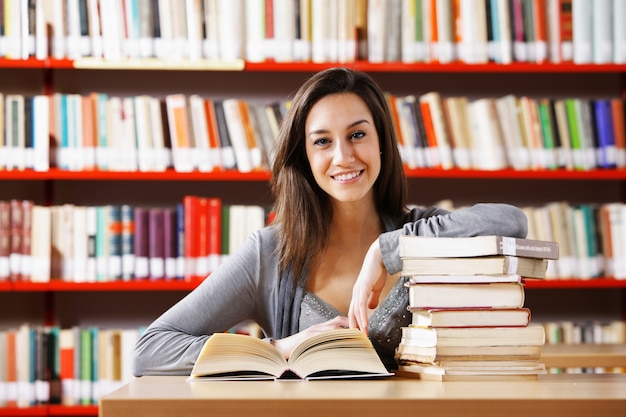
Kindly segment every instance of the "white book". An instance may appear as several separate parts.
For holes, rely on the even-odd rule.
[[[368,61],[375,63],[379,63],[384,62],[386,54],[385,45],[386,47],[386,35],[387,31],[386,24],[387,20],[386,16],[388,12],[385,1],[383,0],[369,0],[367,3],[368,7],[367,16],[367,28],[368,50]]]
[[[472,160],[476,169],[493,170],[503,169],[508,166],[505,153],[501,131],[498,122],[494,105],[492,99],[485,98],[470,101],[468,105],[469,119],[471,122],[472,136],[474,140],[472,151]]]
[[[103,53],[102,36],[100,15],[99,8],[99,0],[87,0],[87,12],[89,32],[89,39],[91,56],[95,58],[102,58]]]
[[[202,0],[185,0],[185,11],[186,31],[187,37],[186,41],[188,46],[188,59],[194,61],[199,60],[202,56],[202,41],[203,37],[202,28],[203,23],[202,16]]]
[[[219,59],[219,34],[218,25],[219,21],[218,6],[218,0],[204,0],[204,21],[205,35],[202,47],[204,57],[210,60]],[[264,14],[263,15],[263,22],[265,21]]]
[[[152,135],[149,108],[149,96],[141,95],[133,98],[135,121],[136,134],[137,152],[137,163],[139,171],[146,172],[153,171],[154,161],[154,149],[152,143]]]
[[[613,3],[612,17],[613,39],[613,62],[616,64],[622,64],[626,63],[626,26],[623,24],[624,16],[626,16],[626,1],[618,0],[614,0]]]
[[[45,10],[44,3],[47,0],[36,0],[35,7],[35,54],[36,59],[41,60],[48,58],[48,36],[46,24]]]
[[[72,214],[73,228],[73,265],[72,282],[86,282],[87,272],[88,245],[87,226],[87,208],[83,206],[74,206]]]
[[[445,63],[453,62],[456,58],[456,46],[454,40],[454,28],[452,4],[452,0],[437,0],[436,3],[437,31],[438,39],[436,47],[438,62]]]
[[[123,23],[122,10],[119,6],[118,1],[114,1],[113,4],[109,4],[109,7],[100,7],[101,28],[102,32],[102,48],[103,58],[110,61],[119,61],[122,57],[122,46],[121,31],[123,27]]]
[[[148,100],[149,110],[149,117],[150,129],[152,133],[152,141],[154,152],[154,171],[165,171],[168,167],[172,165],[171,159],[172,161],[171,149],[165,146],[163,127],[163,121],[161,109],[161,103],[159,99],[151,96]]]
[[[137,144],[134,107],[134,101],[133,97],[124,97],[122,100],[122,108],[123,116],[122,121],[123,133],[121,137],[121,145],[117,149],[119,150],[118,159],[122,162],[121,169],[125,171],[138,171]]]
[[[67,0],[66,5],[66,23],[67,21],[66,30],[66,38],[67,58],[72,59],[76,59],[82,56],[80,45],[80,39],[81,35],[80,26],[79,0]]]
[[[573,61],[577,64],[584,64],[593,62],[593,9],[592,0],[572,0],[572,26],[573,48]]]
[[[245,31],[244,27],[241,23],[241,17],[244,16],[244,0],[219,0],[218,6],[219,14],[218,29],[219,27],[219,58],[224,61],[232,61],[245,58]]]
[[[172,21],[171,0],[158,0],[159,18],[160,37],[155,40],[155,54],[157,58],[163,59],[167,59],[173,55],[175,47],[174,44],[173,23]]]
[[[265,0],[245,0],[246,38],[246,42],[245,57],[248,62],[261,62],[265,60],[264,44],[266,35],[265,20]]]
[[[190,137],[190,131],[187,102],[186,97],[182,94],[172,94],[165,97],[167,112],[168,124],[171,141],[172,154],[174,169],[179,172],[189,172],[193,170],[192,151]]]
[[[48,95],[35,95],[33,99],[32,113],[33,119],[33,169],[36,171],[44,172],[49,170],[49,109],[50,105]]]
[[[237,169],[241,172],[248,172],[252,171],[252,164],[250,152],[239,107],[239,103],[237,99],[227,99],[223,101],[223,108],[228,131],[235,156]]]
[[[129,58],[141,58],[141,24],[140,19],[143,17],[140,15],[139,0],[125,0],[123,3],[125,8],[126,30],[126,35],[124,39],[124,48],[125,56]]]
[[[522,133],[522,128],[518,114],[518,107],[516,103],[517,99],[514,95],[509,94],[495,99],[496,110],[503,130],[508,133],[503,137],[509,162],[512,168],[518,170],[524,170],[529,168],[530,164],[530,155],[529,148],[525,145]]]
[[[295,41],[296,23],[295,2],[291,0],[274,0],[273,9],[274,33],[274,52],[275,50],[274,60],[278,62],[290,62],[294,60],[294,53],[293,48]]]
[[[613,6],[614,0],[594,0],[592,11],[592,43],[593,63],[598,64],[604,64],[613,62],[613,20],[611,15],[613,11]],[[623,20],[626,15],[622,15]]]
[[[503,64],[508,64],[512,62],[513,56],[513,47],[512,30],[510,18],[510,4],[508,0],[496,0],[497,4],[497,17],[499,38],[498,49],[499,62]]]
[[[165,58],[171,60],[175,60],[188,59],[189,55],[189,46],[187,34],[187,26],[185,13],[186,2],[187,0],[182,1],[178,0],[170,0],[170,18],[172,25],[173,49],[170,55]]]
[[[213,170],[209,140],[209,131],[204,106],[204,99],[200,96],[196,94],[192,94],[189,98],[190,111],[191,115],[191,127],[193,131],[194,141],[195,146],[192,155],[193,164],[202,172],[209,172]]]
[[[65,24],[66,18],[63,12],[65,8],[64,4],[66,0],[45,0],[43,3],[45,7],[46,26],[52,30],[49,39],[51,50],[51,56],[56,59],[63,59],[66,55],[66,49],[65,45],[66,41],[65,32]]]
[[[123,106],[121,97],[112,96],[108,98],[107,105],[108,122],[107,131],[107,150],[109,159],[108,160],[108,169],[112,171],[123,171],[123,161],[119,159],[120,153],[120,148],[123,142],[124,132],[122,117]]]

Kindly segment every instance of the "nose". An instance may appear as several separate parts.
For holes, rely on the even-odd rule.
[[[351,163],[355,160],[354,154],[354,150],[351,142],[344,140],[335,141],[336,146],[335,147],[333,157],[333,163],[339,166]]]

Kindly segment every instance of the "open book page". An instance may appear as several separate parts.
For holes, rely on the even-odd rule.
[[[192,370],[189,380],[193,381],[211,379],[301,379],[363,377],[386,376],[390,375],[381,361],[368,338],[361,331],[354,329],[339,329],[315,335],[296,347],[289,361],[285,360],[276,348],[263,340],[244,335],[221,333],[214,334],[206,342]]]

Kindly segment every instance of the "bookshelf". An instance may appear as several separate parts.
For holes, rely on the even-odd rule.
[[[147,94],[160,98],[172,93],[197,94],[220,99],[235,98],[265,101],[287,98],[312,73],[336,65],[341,65],[371,73],[385,90],[397,95],[420,94],[435,90],[444,95],[463,95],[471,98],[494,97],[507,93],[537,97],[626,97],[626,63],[593,64],[513,62],[509,64],[452,62],[448,63],[369,62],[366,58],[342,64],[303,62],[252,62],[241,59],[227,60],[203,59],[196,61],[149,58],[112,61],[82,57],[74,59],[49,57],[42,59],[30,57],[26,59],[0,59],[0,92],[22,94],[59,93],[85,95],[95,91],[124,96]],[[244,173],[232,170],[177,172],[170,168],[163,172],[137,172],[88,170],[72,171],[52,167],[45,171],[0,170],[0,200],[31,199],[40,204],[60,204],[69,203],[89,205],[133,203],[151,205],[174,204],[187,194],[219,196],[228,204],[271,204],[267,170]],[[197,285],[199,281],[73,283],[55,279],[49,283],[0,281],[0,330],[26,322],[40,324],[115,326],[130,327],[146,325],[157,315]],[[407,168],[410,202],[428,205],[448,198],[458,205],[481,201],[503,201],[522,206],[563,200],[578,203],[626,202],[626,169],[567,170],[563,169],[516,170],[509,168],[500,170]],[[586,280],[570,278],[528,283],[528,300],[536,319],[589,316],[594,319],[626,320],[626,281],[602,276]],[[0,416],[97,415],[98,407],[43,405],[24,408],[0,407]]]

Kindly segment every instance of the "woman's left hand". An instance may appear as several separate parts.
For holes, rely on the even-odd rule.
[[[378,239],[376,239],[369,248],[358,276],[353,288],[353,292],[348,314],[349,326],[360,329],[367,334],[368,324],[368,309],[375,309],[378,305],[381,293],[385,286],[387,276],[387,272],[383,263]]]

